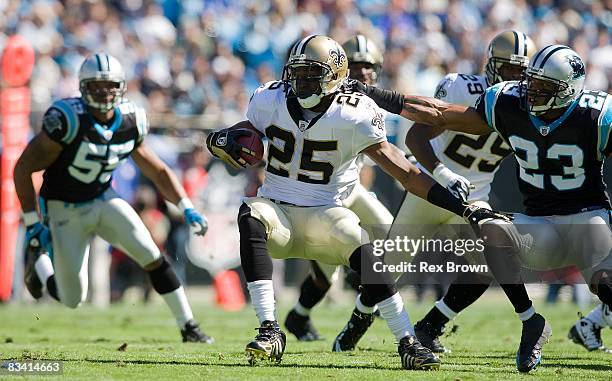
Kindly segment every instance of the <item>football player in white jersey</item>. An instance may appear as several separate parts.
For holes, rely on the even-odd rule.
[[[111,187],[112,175],[115,168],[131,156],[144,175],[150,179],[164,196],[182,210],[188,223],[199,228],[197,234],[203,235],[207,229],[206,219],[197,212],[174,174],[143,141],[148,131],[148,122],[144,109],[123,98],[126,83],[123,69],[117,58],[102,53],[89,56],[83,63],[79,71],[81,97],[57,100],[45,113],[42,130],[28,145],[16,164],[14,172],[15,188],[24,212],[23,219],[27,229],[26,242],[28,261],[26,284],[33,297],[40,298],[45,287],[52,297],[71,308],[77,308],[87,297],[89,243],[93,235],[98,235],[124,252],[138,263],[150,277],[153,288],[162,296],[175,317],[184,341],[210,343],[214,340],[199,329],[181,284],[170,264],[161,254],[144,224],[130,205],[116,194]],[[31,174],[44,169],[41,193],[41,218],[36,210],[36,196]]]
[[[383,259],[374,255],[374,248],[354,213],[342,206],[342,201],[358,182],[357,155],[364,153],[395,178],[408,190],[475,223],[501,215],[487,209],[468,206],[407,161],[401,151],[387,142],[383,114],[371,99],[359,93],[339,91],[348,74],[347,56],[339,43],[326,36],[314,35],[303,39],[293,46],[283,73],[283,81],[269,82],[256,90],[248,106],[247,119],[230,128],[211,133],[207,139],[207,145],[212,154],[237,167],[245,166],[250,150],[235,141],[239,136],[257,133],[269,139],[268,161],[263,185],[259,188],[258,197],[245,198],[238,215],[241,260],[253,306],[260,323],[259,333],[245,348],[251,364],[261,359],[280,361],[285,350],[286,337],[276,320],[271,257],[282,259],[293,257],[320,261],[327,264],[349,266],[362,275],[365,304],[374,307],[377,303],[383,317],[399,343],[398,349],[404,369],[439,369],[440,360],[418,342],[400,296],[389,273],[376,271]]]
[[[341,266],[335,266],[317,262],[311,262],[311,271],[300,287],[300,294],[298,302],[288,314],[285,321],[285,327],[301,341],[311,341],[321,339],[314,327],[310,318],[311,309],[324,298],[332,283],[337,279]],[[360,34],[351,38],[342,45],[348,59],[349,77],[370,85],[376,85],[383,64],[383,55],[372,39]],[[342,201],[342,205],[354,212],[359,218],[362,226],[383,229],[374,233],[385,238],[387,231],[393,220],[393,216],[375,195],[365,189],[361,184],[357,183],[349,195]],[[358,163],[361,167],[364,160],[360,159]]]
[[[457,196],[489,209],[488,199],[492,181],[502,159],[511,153],[507,144],[494,132],[488,135],[476,136],[435,128],[423,128],[416,123],[407,133],[406,144],[418,161],[417,166]],[[521,31],[509,30],[496,34],[487,48],[486,74],[476,75],[453,73],[446,75],[437,86],[434,97],[447,102],[471,106],[489,86],[503,81],[519,80],[535,50],[534,42]],[[415,325],[415,332],[422,344],[437,354],[447,351],[438,340],[446,323],[483,294],[491,282],[491,278],[474,273],[460,273],[459,279],[451,285],[444,298],[440,300],[424,319]],[[443,209],[435,207],[407,192],[396,215],[388,238],[405,235],[408,230],[413,237],[430,236],[424,231],[442,224],[461,224],[464,220]],[[358,305],[345,329],[337,336],[333,349],[339,351],[353,350],[358,342],[374,319],[372,315],[360,310]]]

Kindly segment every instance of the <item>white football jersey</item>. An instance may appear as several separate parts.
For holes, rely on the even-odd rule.
[[[338,93],[327,110],[310,121],[302,120],[304,117],[296,99],[286,97],[286,88],[282,82],[274,81],[259,87],[252,96],[247,111],[247,118],[257,130],[263,133],[268,139],[268,154],[265,178],[263,184],[258,191],[258,196],[302,206],[340,205],[342,200],[350,193],[359,180],[356,158],[361,151],[372,145],[386,140],[385,122],[381,109],[368,97],[359,93]]]
[[[442,163],[454,172],[468,179],[475,188],[470,191],[469,201],[488,201],[491,183],[502,159],[512,152],[510,148],[497,133],[479,136],[450,131],[446,131],[430,141],[436,155]],[[445,76],[436,88],[435,97],[449,103],[459,104],[467,106],[473,106],[480,95],[484,93],[487,86],[486,75],[471,75],[452,73]]]

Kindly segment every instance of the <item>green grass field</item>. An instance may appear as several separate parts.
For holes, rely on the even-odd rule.
[[[418,372],[402,370],[394,341],[384,322],[379,319],[361,342],[359,350],[353,353],[339,354],[330,352],[331,342],[351,312],[350,304],[323,306],[314,311],[315,323],[327,340],[313,343],[299,343],[291,336],[281,365],[248,366],[243,352],[245,344],[254,337],[256,320],[250,308],[237,312],[225,312],[208,305],[195,302],[194,310],[205,331],[217,338],[214,345],[182,344],[169,312],[163,304],[157,303],[151,305],[123,304],[103,311],[87,306],[73,311],[56,304],[0,306],[0,359],[40,359],[64,361],[64,372],[60,379],[112,379],[277,380],[311,379],[374,380],[410,379],[419,380],[499,380],[503,379],[564,380],[612,380],[612,354],[590,353],[566,340],[567,330],[576,319],[576,307],[569,304],[551,306],[535,303],[552,324],[554,336],[544,350],[543,362],[537,370],[526,376],[518,373],[515,368],[515,354],[520,336],[520,325],[510,306],[501,299],[489,297],[479,301],[456,319],[456,332],[444,338],[444,343],[451,347],[453,352],[445,356],[440,372]],[[409,308],[413,322],[421,318],[431,304]],[[612,345],[612,329],[603,331],[604,342]],[[279,320],[284,319],[287,309],[280,307]],[[124,343],[128,343],[125,352],[117,349]],[[16,379],[6,375],[4,379]]]

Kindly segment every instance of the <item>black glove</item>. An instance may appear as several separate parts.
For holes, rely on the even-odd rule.
[[[206,140],[206,144],[208,149],[212,155],[226,162],[235,168],[245,168],[247,165],[247,161],[240,155],[243,154],[250,155],[255,157],[255,153],[251,150],[243,146],[236,142],[237,139],[242,136],[251,136],[255,132],[245,129],[223,129],[209,134]]]
[[[479,228],[483,223],[496,219],[500,219],[507,222],[511,222],[514,218],[513,214],[501,212],[489,209],[473,204],[467,205],[463,213],[463,218],[471,225],[475,228]]]
[[[366,95],[376,102],[377,105],[387,111],[396,114],[401,114],[404,104],[404,96],[396,91],[387,90],[374,86],[367,85],[355,79],[348,79],[344,81],[343,88],[344,90],[362,93]]]

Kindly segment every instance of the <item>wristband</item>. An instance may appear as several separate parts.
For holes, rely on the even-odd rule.
[[[440,162],[436,166],[432,172],[432,174],[435,180],[440,183],[446,185],[449,181],[452,176],[453,172],[448,169],[444,164]]]
[[[31,226],[40,221],[38,214],[36,211],[31,211],[29,212],[25,212],[22,217],[25,225],[27,227]]]
[[[183,198],[178,202],[177,207],[183,212],[183,214],[186,209],[193,209],[194,207],[193,203],[192,202],[189,198]]]

